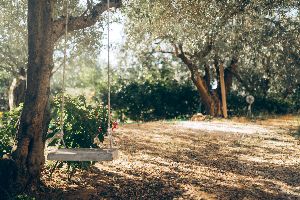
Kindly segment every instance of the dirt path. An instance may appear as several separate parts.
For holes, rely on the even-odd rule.
[[[42,198],[69,199],[300,199],[300,154],[298,141],[290,135],[290,125],[271,126],[251,123],[243,124],[230,121],[215,121],[211,122],[155,122],[151,123],[123,125],[117,131],[117,142],[120,147],[120,158],[114,162],[102,163],[97,163],[91,171],[78,174],[74,178],[80,183],[74,184],[65,183],[65,175],[61,172],[56,172],[53,180],[45,179],[48,186],[57,188]]]

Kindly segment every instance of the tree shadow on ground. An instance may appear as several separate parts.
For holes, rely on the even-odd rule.
[[[252,156],[254,151],[259,150],[272,155],[272,147],[264,147],[257,145],[236,144],[236,139],[229,134],[221,138],[217,135],[198,132],[193,132],[177,134],[163,133],[157,128],[154,135],[171,136],[171,141],[164,142],[152,139],[149,129],[144,127],[135,127],[140,131],[144,128],[142,135],[137,134],[133,137],[123,134],[121,139],[120,150],[125,157],[121,157],[119,162],[108,164],[103,163],[103,168],[94,167],[89,171],[78,174],[73,178],[81,180],[69,185],[60,184],[58,189],[46,188],[36,199],[142,199],[265,199],[300,199],[300,167],[275,164],[269,162],[258,162],[240,158],[244,156]],[[229,146],[233,151],[225,150]],[[57,177],[66,178],[62,174]]]
[[[175,181],[170,182],[163,173],[158,177],[151,177],[138,173],[134,176],[127,174],[122,174],[99,169],[93,166],[90,171],[84,172],[78,175],[77,177],[83,177],[75,182],[71,183],[63,189],[61,188],[44,188],[44,192],[39,193],[36,197],[38,199],[48,200],[57,199],[66,200],[87,199],[91,200],[96,199],[118,199],[122,200],[133,199],[173,199],[182,196],[183,191]]]
[[[124,148],[125,153],[132,153],[132,149],[136,152],[140,152],[157,157],[161,157],[172,162],[208,167],[208,168],[216,170],[221,173],[230,173],[234,176],[241,176],[253,179],[251,184],[248,180],[239,180],[238,184],[245,186],[241,188],[232,186],[225,184],[221,184],[216,182],[212,176],[210,180],[202,179],[192,180],[178,180],[178,182],[189,182],[194,185],[198,185],[202,190],[215,195],[219,199],[242,199],[246,197],[253,199],[300,199],[299,195],[300,190],[296,188],[300,185],[300,166],[290,166],[268,163],[270,162],[258,162],[246,160],[241,160],[237,157],[243,156],[246,151],[244,150],[243,154],[234,154],[222,151],[220,145],[214,142],[206,141],[202,141],[201,145],[194,147],[187,148],[184,145],[176,151],[161,151],[160,146],[150,142],[142,142],[140,139],[138,142],[129,140],[125,142],[128,148]],[[285,186],[281,187],[283,183],[297,192],[297,194],[293,194],[283,190]],[[159,166],[164,166],[167,164],[153,161],[147,161],[152,164]],[[272,148],[261,147],[257,146],[268,153],[272,153]],[[248,154],[251,155],[253,150],[250,146],[243,146],[248,149]],[[194,139],[195,135],[189,138],[186,134],[183,139]],[[227,145],[231,145],[234,146],[234,140],[227,142]],[[171,170],[180,173],[180,170],[170,167]],[[258,179],[260,183],[255,183],[254,178]]]

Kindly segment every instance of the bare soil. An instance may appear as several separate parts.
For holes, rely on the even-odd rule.
[[[246,119],[217,120],[193,122],[189,121],[181,122],[154,122],[139,124],[131,124],[123,125],[115,132],[116,140],[120,150],[120,158],[112,162],[98,163],[88,171],[76,173],[72,182],[68,182],[64,170],[56,170],[50,180],[45,169],[44,180],[46,187],[44,192],[39,193],[37,199],[114,199],[237,199],[300,199],[300,160],[299,141],[292,135],[300,123],[299,117],[286,116],[279,118],[253,122]]]

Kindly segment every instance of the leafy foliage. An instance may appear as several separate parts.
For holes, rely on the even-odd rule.
[[[297,109],[293,102],[276,98],[260,96],[255,96],[255,100],[252,106],[252,113],[256,115],[263,114],[284,114],[291,113],[297,111]],[[228,103],[228,109],[230,113],[230,115],[235,115],[242,116],[247,114],[247,109],[248,105],[245,100],[244,96],[238,94],[238,93],[234,91],[229,93],[227,97]]]
[[[81,96],[74,98],[66,97],[65,102],[64,129],[64,140],[67,148],[96,148],[98,147],[93,138],[97,137],[101,143],[104,141],[104,137],[107,132],[108,126],[108,111],[106,107],[101,104],[93,105],[87,103],[85,97]],[[13,144],[14,144],[18,126],[18,122],[22,109],[22,105],[9,112],[0,112],[0,157],[11,152]],[[47,137],[50,138],[60,131],[61,98],[58,96],[53,99],[53,105],[51,120]],[[93,162],[67,162],[68,168],[77,169],[87,169]],[[53,143],[58,142],[58,140],[54,140]],[[110,123],[114,126],[115,126],[115,123]]]
[[[8,97],[7,95],[9,86],[14,78],[18,78],[20,69],[22,68],[27,69],[27,54],[28,46],[27,42],[28,38],[27,29],[27,17],[28,1],[21,1],[0,1],[0,80],[0,110],[5,110],[8,106]],[[86,59],[97,60],[95,59],[103,45],[101,40],[98,39],[102,37],[103,29],[103,24],[100,20],[95,26],[90,27],[70,33],[67,44],[69,64],[73,68],[69,72],[72,76],[70,81],[74,80],[74,76],[79,72],[78,65],[82,66],[83,64],[78,62],[81,55]],[[61,74],[61,69],[63,58],[63,50],[64,42],[61,38],[56,45],[55,43],[55,52],[53,57],[54,61],[53,78],[52,85],[56,86],[61,84],[60,80]],[[69,1],[69,14],[75,16],[79,16],[87,10],[87,3],[79,0]],[[56,19],[66,15],[66,11],[64,7],[65,2],[59,1],[54,8],[53,19]]]
[[[80,96],[73,98],[67,96],[65,99],[64,116],[63,137],[65,144],[67,148],[96,148],[98,147],[94,140],[97,137],[101,143],[104,141],[104,137],[107,132],[108,126],[108,111],[106,107],[101,104],[93,105],[87,103],[84,96]],[[58,96],[53,99],[53,106],[52,119],[49,126],[49,131],[48,138],[50,138],[61,131],[60,129],[61,103],[61,98]],[[68,166],[75,169],[76,168],[85,169],[90,166],[93,162],[66,162]]]
[[[198,1],[194,0],[172,1],[166,1],[130,0],[125,10],[128,19],[126,23],[127,43],[125,47],[134,51],[136,56],[159,52],[168,53],[176,52],[173,47],[176,43],[182,45],[185,54],[189,56],[191,61],[198,66],[198,71],[205,75],[204,63],[211,65],[216,57],[228,63],[232,56],[238,58],[238,70],[234,73],[239,75],[238,82],[234,82],[237,93],[250,94],[261,99],[273,99],[277,102],[289,102],[289,105],[296,105],[298,101],[295,97],[299,96],[300,69],[299,64],[299,26],[300,22],[299,13],[299,1],[291,0],[284,1],[276,0],[271,3],[264,1]]]
[[[19,117],[22,109],[22,105],[19,106],[11,111],[7,112],[0,112],[0,159],[3,155],[7,154],[10,154],[14,143],[17,132],[18,124]]]
[[[18,77],[20,69],[26,66],[27,58],[27,33],[26,29],[27,25],[26,19],[27,13],[27,1],[19,1],[15,2],[11,1],[0,1],[0,66],[0,110],[6,110],[8,107],[8,90],[10,85],[14,78]]]
[[[191,84],[181,84],[176,81],[172,81],[166,82],[160,81],[154,82],[146,81],[142,83],[136,82],[132,82],[126,85],[123,85],[116,93],[112,94],[112,104],[114,108],[120,115],[123,114],[127,117],[133,120],[146,120],[144,121],[163,119],[169,119],[178,117],[182,117],[190,115],[197,111],[199,104],[199,100],[197,92]]]
[[[0,111],[7,110],[8,108],[8,93],[9,83],[11,78],[9,73],[6,72],[1,70],[0,73]]]

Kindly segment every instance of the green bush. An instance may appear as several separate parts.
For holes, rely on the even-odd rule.
[[[101,104],[94,105],[88,104],[83,96],[80,96],[75,98],[65,97],[65,106],[64,125],[63,129],[64,135],[63,137],[67,148],[97,148],[97,146],[94,142],[94,138],[98,137],[99,141],[103,142],[105,134],[107,133],[108,109]],[[18,126],[18,122],[22,109],[22,105],[12,111],[0,113],[0,157],[11,152],[13,144],[14,144]],[[60,132],[60,120],[61,98],[56,96],[52,102],[52,114],[47,138],[52,138],[55,134]],[[93,162],[67,162],[69,168],[78,169],[76,168],[84,169],[88,168]],[[58,142],[56,138],[50,146]]]
[[[240,116],[242,115],[246,115],[247,110],[247,106],[248,104],[246,102],[245,97],[242,96],[237,94],[236,92],[229,92],[227,96],[227,101],[228,111],[229,115],[236,115]]]
[[[80,96],[75,98],[67,97],[65,99],[65,104],[64,125],[63,130],[64,134],[63,137],[65,144],[67,148],[97,148],[97,145],[93,143],[96,136],[102,142],[104,141],[104,137],[107,132],[108,124],[108,109],[101,104],[93,105],[87,103],[84,96]],[[47,137],[50,138],[61,131],[60,129],[61,103],[61,97],[56,97],[53,102],[52,111],[51,121],[49,127],[49,133]],[[89,167],[94,162],[64,162],[73,169],[85,169]],[[53,143],[57,142],[59,140],[54,140]]]
[[[294,103],[289,101],[278,98],[271,97],[255,96],[255,100],[252,106],[252,112],[256,115],[263,113],[272,114],[285,114],[295,112],[297,112],[298,108],[294,105]],[[235,92],[230,92],[227,97],[228,106],[228,110],[229,110],[231,115],[246,115],[247,111],[248,103],[246,103],[246,97],[239,95]]]
[[[120,114],[125,114],[126,117],[133,120],[139,120],[146,121],[164,119],[171,119],[181,117],[185,117],[191,115],[196,112],[199,106],[199,97],[198,93],[195,89],[191,84],[181,84],[176,81],[171,82],[151,82],[147,81],[143,83],[133,82],[123,86],[116,92],[112,93],[111,99],[113,110]],[[104,96],[102,101],[106,101],[106,96]]]
[[[0,158],[1,158],[6,154],[10,154],[12,149],[13,144],[14,144],[17,132],[18,124],[19,119],[22,108],[22,105],[19,106],[11,111],[7,112],[0,112]]]

